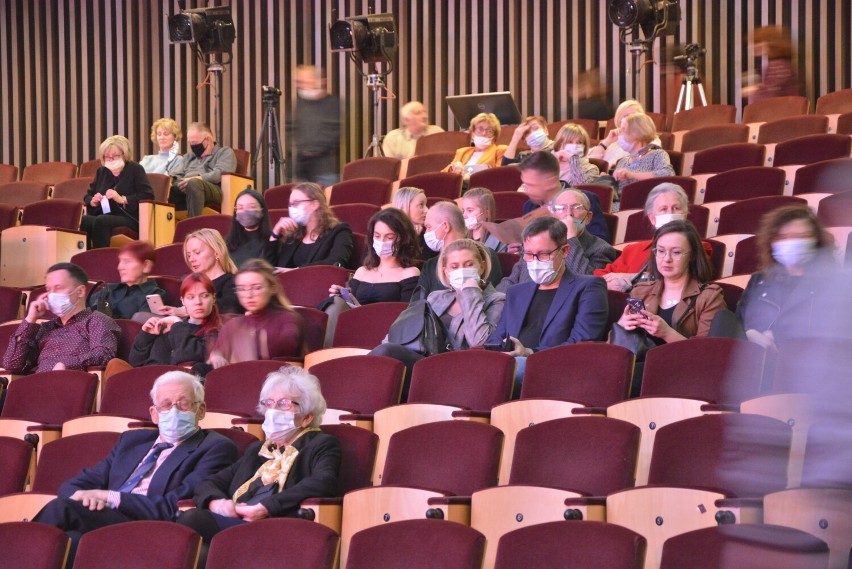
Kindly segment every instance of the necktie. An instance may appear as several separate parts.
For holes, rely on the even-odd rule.
[[[138,466],[123,485],[117,490],[120,492],[131,492],[149,472],[155,464],[159,456],[165,449],[173,447],[172,443],[162,442],[154,445],[153,449]]]

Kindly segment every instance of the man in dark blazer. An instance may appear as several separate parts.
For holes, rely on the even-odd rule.
[[[58,527],[66,532],[72,540],[70,556],[74,553],[78,540],[83,533],[115,523],[137,520],[174,520],[178,512],[178,501],[192,496],[195,487],[200,481],[233,463],[237,457],[237,448],[231,441],[215,432],[199,429],[196,424],[205,414],[204,389],[196,377],[184,372],[172,371],[157,378],[151,393],[153,405],[149,408],[153,422],[158,425],[158,430],[147,429],[131,430],[122,434],[109,456],[93,467],[85,469],[60,487],[58,497],[46,505],[32,520]]]
[[[523,256],[532,281],[508,288],[505,306],[498,325],[488,340],[489,345],[508,339],[507,352],[518,360],[516,379],[521,382],[527,357],[535,351],[561,345],[604,339],[608,318],[607,286],[602,278],[575,274],[566,267],[565,258],[569,253],[566,225],[554,217],[538,217],[528,224],[523,231]]]

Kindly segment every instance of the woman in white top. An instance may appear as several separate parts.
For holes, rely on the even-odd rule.
[[[171,175],[176,172],[180,171],[183,160],[179,144],[182,134],[180,126],[171,118],[160,118],[152,124],[150,139],[156,144],[158,150],[157,154],[147,155],[142,158],[140,164],[148,174],[153,173]]]
[[[589,150],[587,157],[606,160],[610,166],[614,165],[622,158],[628,155],[629,151],[624,148],[630,146],[622,135],[620,127],[624,118],[633,113],[646,113],[641,103],[636,100],[626,100],[620,104],[616,110],[614,120],[615,128],[609,132],[605,138],[597,145]],[[652,143],[658,146],[662,146],[659,139],[656,135]]]

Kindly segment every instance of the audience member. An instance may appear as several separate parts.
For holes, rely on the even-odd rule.
[[[181,129],[177,122],[169,118],[160,118],[152,124],[150,139],[157,147],[157,154],[145,155],[139,163],[148,174],[154,173],[172,176],[183,168],[183,157],[180,153],[180,142],[182,135]]]
[[[439,252],[447,245],[457,240],[465,238],[466,233],[464,217],[458,206],[452,202],[438,202],[429,209],[426,215],[424,238],[428,247],[434,251]],[[422,287],[425,294],[446,288],[440,278],[437,270],[438,258],[434,257],[424,263],[419,279],[418,286]],[[495,287],[503,276],[497,253],[490,249],[486,249],[490,259],[490,269],[487,279]]]
[[[206,547],[217,532],[231,527],[268,518],[294,517],[305,499],[339,496],[340,490],[338,480],[342,454],[339,440],[319,430],[326,407],[319,380],[307,371],[297,367],[287,366],[269,374],[261,389],[257,412],[264,414],[263,431],[266,439],[252,443],[237,462],[210,476],[197,485],[193,498],[198,508],[181,513],[178,523],[192,528],[202,536],[203,542],[200,567],[206,557]]]
[[[401,159],[409,158],[415,154],[415,150],[418,139],[424,136],[444,132],[443,128],[429,123],[429,117],[425,107],[420,101],[410,101],[400,108],[400,121],[402,126],[387,133],[383,139],[382,148],[385,156]]]
[[[552,215],[566,225],[568,251],[565,257],[565,264],[570,271],[577,274],[589,274],[613,261],[619,256],[620,252],[606,242],[585,230],[592,215],[588,198],[584,192],[572,189],[561,191],[547,208]],[[511,285],[532,281],[526,263],[522,257],[513,267],[511,274],[503,278],[497,287],[497,291],[506,292]]]
[[[529,199],[523,206],[523,214],[526,214],[540,207],[550,204],[558,193],[567,186],[560,179],[560,165],[558,160],[551,152],[538,152],[532,154],[520,163],[518,167],[521,173],[522,189],[527,195]],[[605,241],[610,242],[609,230],[606,225],[597,195],[591,192],[584,191],[591,204],[592,217],[587,228],[589,232]]]
[[[234,275],[238,270],[228,254],[227,247],[220,233],[214,229],[208,228],[202,228],[191,233],[186,236],[183,249],[185,261],[191,273],[202,273],[209,278],[215,287],[216,295],[216,303],[220,313],[226,314],[243,313],[234,290]],[[188,315],[183,308],[164,307],[163,315],[184,317]]]
[[[490,249],[496,252],[503,252],[507,251],[507,245],[499,241],[496,236],[490,234],[483,224],[496,221],[496,207],[493,193],[488,188],[472,188],[465,193],[462,199],[462,209],[466,228],[471,238],[481,242]]]
[[[469,130],[471,145],[458,149],[452,161],[443,171],[462,174],[467,178],[474,171],[486,168],[491,168],[501,165],[501,161],[507,145],[497,145],[496,141],[501,129],[499,121],[493,113],[480,113],[471,120]]]
[[[713,270],[694,225],[687,221],[672,221],[658,228],[652,241],[649,259],[649,271],[654,280],[637,284],[631,291],[631,297],[644,301],[644,309],[638,310],[628,304],[617,324],[629,332],[641,329],[650,336],[657,345],[680,341],[697,336],[707,336],[714,315],[725,306],[721,286],[707,283],[713,279]]]
[[[804,204],[779,208],[768,213],[763,217],[758,234],[758,244],[761,261],[761,270],[752,275],[736,309],[748,339],[766,348],[777,350],[777,344],[782,343],[791,334],[801,337],[820,334],[820,320],[812,318],[812,299],[821,295],[820,288],[833,265],[831,241],[818,218]],[[815,275],[822,278],[810,278]]]
[[[129,356],[129,364],[135,367],[147,365],[178,365],[190,363],[192,372],[202,377],[212,368],[206,363],[221,326],[221,320],[216,303],[215,287],[208,277],[201,273],[192,273],[183,279],[180,290],[181,302],[188,316],[185,320],[176,316],[154,316],[147,320],[135,340]]]
[[[580,184],[594,183],[601,173],[598,167],[589,161],[587,154],[589,150],[590,142],[589,135],[582,126],[574,123],[567,123],[560,128],[554,141],[553,152],[559,161],[560,167],[560,179],[570,186],[576,186]]]
[[[83,268],[70,263],[56,263],[48,269],[45,279],[46,292],[30,303],[25,318],[20,323],[10,339],[3,360],[3,367],[8,373],[21,374],[65,369],[82,370],[90,366],[103,366],[116,355],[120,329],[110,317],[85,307],[88,278]],[[55,317],[45,322],[38,322],[52,313]]]
[[[225,239],[229,254],[235,265],[239,266],[246,261],[253,258],[260,258],[272,263],[276,262],[278,255],[278,240],[270,240],[272,232],[268,209],[265,199],[257,190],[247,188],[239,193],[235,201],[234,214],[230,231]]]
[[[296,68],[295,79],[297,90],[296,108],[287,123],[287,142],[296,148],[293,154],[295,166],[294,180],[312,182],[324,187],[333,185],[338,179],[339,144],[340,136],[340,100],[327,92],[325,69],[308,65],[301,65]]]
[[[90,297],[88,303],[89,307],[100,311],[114,318],[131,319],[137,312],[151,312],[147,300],[147,296],[158,295],[165,301],[166,293],[154,280],[148,278],[153,271],[156,255],[153,245],[144,241],[133,241],[123,246],[118,252],[118,270],[120,283],[108,283]]]
[[[624,148],[628,146],[627,142],[622,136],[621,128],[622,120],[631,114],[638,113],[645,113],[644,108],[638,100],[626,100],[619,105],[615,112],[614,121],[615,128],[609,131],[604,139],[600,141],[597,145],[589,149],[588,158],[605,159],[612,168],[620,159],[628,155],[628,150]],[[654,139],[654,144],[661,146],[659,139]]]
[[[407,216],[401,211],[395,208],[386,208],[373,215],[369,221],[367,232],[367,252],[362,266],[357,269],[346,287],[332,284],[329,290],[330,298],[318,307],[329,315],[325,345],[330,348],[339,314],[349,308],[351,302],[354,306],[370,304],[377,302],[409,302],[419,279],[420,272],[416,265],[418,258],[419,248],[413,226]],[[347,294],[349,299],[342,298],[341,294]]]
[[[113,524],[138,520],[154,520],[171,521],[178,515],[178,500],[189,498],[199,482],[230,465],[238,458],[234,443],[217,433],[198,428],[198,423],[205,415],[204,388],[196,377],[181,371],[171,371],[159,377],[152,388],[150,414],[158,429],[137,429],[124,432],[109,455],[97,465],[83,470],[60,487],[57,498],[48,503],[32,521],[54,526],[66,532],[71,539],[70,560],[74,557],[78,541],[84,533]]]
[[[396,208],[407,214],[413,225],[417,236],[420,249],[420,260],[423,262],[439,254],[427,246],[424,238],[425,226],[425,218],[428,210],[427,203],[427,198],[424,190],[412,187],[401,187],[393,196],[391,206]]]
[[[449,348],[455,351],[482,346],[496,326],[503,310],[505,295],[496,291],[486,278],[491,272],[491,259],[487,248],[479,242],[469,239],[457,239],[443,248],[438,259],[438,277],[444,288],[428,294],[427,300],[432,309],[442,322]],[[395,358],[406,364],[406,375],[403,389],[404,399],[407,395],[413,365],[425,356],[396,344],[387,343],[387,337],[385,342],[370,352],[374,355],[382,355]]]
[[[801,87],[797,75],[793,46],[788,29],[778,26],[765,26],[754,29],[753,40],[755,56],[761,58],[761,75],[759,83],[742,88],[742,96],[747,97],[750,104],[769,98],[784,96],[797,96],[801,94]]]
[[[505,350],[517,358],[516,379],[521,382],[527,357],[536,351],[560,345],[602,340],[606,332],[608,317],[608,303],[605,284],[602,279],[591,276],[575,274],[567,268],[565,261],[568,251],[567,229],[563,222],[550,216],[534,218],[523,230],[523,257],[532,281],[508,288],[506,302],[499,323],[488,340],[489,344],[503,344]]]
[[[541,116],[527,116],[521,124],[517,126],[507,147],[503,155],[501,163],[503,166],[517,163],[530,154],[534,152],[543,151],[549,151],[553,149],[554,142],[549,137],[547,120]],[[522,139],[526,142],[528,150],[520,151],[518,149]]]
[[[215,369],[236,362],[289,357],[298,358],[304,354],[304,336],[302,319],[286,298],[270,264],[260,259],[252,259],[242,265],[236,277],[236,293],[245,312],[244,316],[231,319],[222,327],[217,341],[208,361]]]
[[[627,151],[628,155],[620,159],[615,165],[612,176],[618,183],[618,196],[625,185],[634,181],[645,180],[656,177],[675,175],[668,153],[658,145],[653,143],[656,137],[656,128],[651,118],[642,113],[635,113],[623,119],[620,128],[624,143],[622,148]]]
[[[629,244],[623,248],[621,254],[616,260],[602,268],[595,270],[593,275],[602,276],[606,280],[608,289],[626,292],[630,290],[636,282],[643,278],[649,265],[652,240],[647,240]],[[662,183],[652,189],[645,201],[645,212],[651,225],[657,229],[669,222],[675,220],[686,220],[689,205],[687,195],[680,186],[672,183]],[[708,256],[712,256],[712,248],[708,243],[703,242],[704,249]]]
[[[177,210],[186,210],[188,218],[201,215],[205,204],[219,205],[222,201],[221,174],[234,172],[237,168],[237,158],[232,148],[219,145],[214,139],[214,134],[205,123],[196,122],[189,125],[187,132],[187,142],[192,150],[184,156],[181,165],[174,172],[172,190],[168,200],[175,205]]]
[[[154,194],[144,169],[137,163],[132,161],[130,142],[124,136],[114,135],[104,140],[99,147],[99,156],[103,164],[96,172],[95,177],[83,199],[86,210],[81,222],[80,229],[86,233],[91,248],[109,247],[113,229],[125,226],[133,231],[139,232],[139,200],[154,200]]]
[[[289,198],[289,216],[280,218],[272,230],[273,238],[283,239],[276,264],[278,272],[311,265],[326,265],[349,266],[353,251],[352,232],[349,225],[338,220],[329,206],[323,189],[318,184],[305,182],[294,185]]]
[[[599,69],[593,68],[580,74],[577,79],[578,117],[600,121],[606,121],[614,115],[607,84],[602,77]]]

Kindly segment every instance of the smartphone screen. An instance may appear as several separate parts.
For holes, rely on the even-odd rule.
[[[361,306],[360,304],[348,288],[340,288],[339,291],[341,298],[351,307]]]
[[[636,298],[628,298],[626,302],[630,309],[629,308],[630,313],[639,313],[645,310],[644,300]]]

